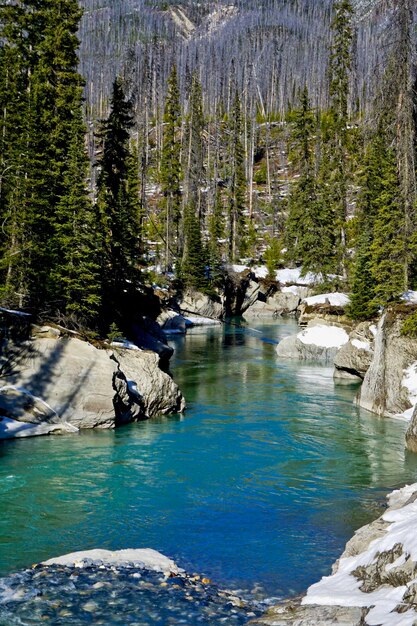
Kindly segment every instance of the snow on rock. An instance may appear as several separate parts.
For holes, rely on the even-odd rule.
[[[126,349],[140,351],[140,349],[137,345],[132,342],[122,339],[118,339],[116,340],[111,342],[111,346],[113,347]]]
[[[314,605],[348,607],[371,607],[363,622],[371,626],[383,625],[392,626],[411,626],[416,623],[417,614],[414,609],[416,593],[417,534],[415,530],[417,523],[417,483],[391,494],[389,498],[390,509],[374,525],[363,528],[360,532],[367,531],[369,543],[359,553],[352,556],[342,556],[338,564],[336,572],[310,587],[302,601],[303,606]]]
[[[404,370],[404,376],[402,382],[402,386],[408,390],[409,400],[412,405],[412,407],[397,415],[395,417],[406,419],[404,420],[410,421],[413,415],[415,408],[417,404],[417,362],[413,362],[409,367]]]
[[[350,300],[348,295],[343,293],[336,292],[334,293],[327,293],[309,297],[304,299],[303,302],[310,306],[322,304],[328,304],[334,306],[338,306],[343,307],[349,304]]]
[[[365,341],[362,341],[357,339],[353,339],[351,342],[354,347],[360,350],[370,351],[371,350],[371,346],[369,342]]]
[[[317,325],[315,326],[308,327],[297,335],[297,337],[303,344],[310,345],[315,345],[327,348],[339,348],[346,344],[349,340],[349,336],[345,330],[339,327],[323,325]]]
[[[149,549],[128,549],[116,551],[111,551],[102,549],[98,549],[76,552],[50,559],[41,564],[46,566],[57,565],[81,568],[88,565],[100,565],[125,566],[134,565],[158,572],[168,574],[172,573],[177,574],[182,571],[175,563],[174,561],[154,550]]]
[[[320,278],[316,275],[308,272],[305,276],[301,277],[302,269],[300,268],[291,269],[287,268],[276,271],[276,280],[283,284],[289,284],[310,285],[320,282]]]
[[[206,317],[202,316],[189,316],[185,316],[186,326],[218,326],[222,324],[221,320]]]

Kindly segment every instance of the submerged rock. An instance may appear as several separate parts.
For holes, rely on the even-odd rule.
[[[234,592],[222,589],[203,576],[187,574],[170,559],[151,549],[111,552],[107,550],[96,550],[76,553],[50,560],[40,565],[0,580],[0,624],[25,624],[52,623],[78,626],[85,623],[106,626],[111,624],[148,626],[176,624],[204,624],[208,626],[223,624],[242,626],[251,618],[260,614],[259,604],[241,598]]]

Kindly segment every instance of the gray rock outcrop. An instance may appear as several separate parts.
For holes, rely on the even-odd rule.
[[[185,317],[180,313],[173,310],[167,309],[162,311],[156,321],[161,327],[163,332],[169,334],[186,334],[187,324]]]
[[[273,318],[283,315],[295,314],[300,303],[300,297],[290,292],[282,293],[283,292],[278,292],[264,300],[258,299],[248,308],[244,314],[245,319],[262,318]]]
[[[143,315],[142,319],[133,325],[132,330],[135,344],[143,350],[150,350],[158,354],[160,359],[161,364],[168,366],[169,361],[174,351],[172,347],[167,344],[167,338],[157,321]]]
[[[362,322],[350,333],[348,343],[341,347],[334,359],[335,369],[334,377],[337,379],[358,381],[362,381],[371,364],[373,355],[373,347],[375,336],[372,330],[374,327],[370,322]]]
[[[409,391],[403,386],[404,370],[417,360],[417,339],[401,336],[401,330],[403,319],[399,316],[388,311],[383,316],[378,325],[378,330],[375,338],[373,358],[365,377],[357,401],[360,406],[381,416],[391,416],[401,414],[412,406],[409,399]]]
[[[337,353],[343,343],[347,342],[348,337],[344,329],[330,324],[322,324],[310,324],[305,330],[295,335],[287,337],[281,340],[276,349],[278,357],[286,359],[296,359],[306,361],[319,361],[325,363],[333,363]],[[306,334],[315,333],[311,334],[307,339]]]
[[[186,290],[178,300],[178,302],[181,312],[186,316],[189,314],[208,318],[221,319],[224,317],[224,308],[220,298],[216,299],[197,291],[191,290]]]
[[[184,409],[184,400],[177,386],[170,377],[159,369],[159,357],[156,353],[137,350],[121,350],[117,352],[97,348],[81,339],[63,337],[37,339],[21,344],[22,358],[18,359],[12,371],[1,377],[0,400],[0,438],[73,431],[89,428],[113,428],[120,425],[154,416],[159,413],[173,413]]]
[[[152,352],[116,349],[115,356],[119,364],[120,369],[127,380],[131,392],[139,394],[146,418],[151,418],[157,415],[183,412],[185,408],[185,401],[178,386],[169,375],[158,368],[158,355]]]

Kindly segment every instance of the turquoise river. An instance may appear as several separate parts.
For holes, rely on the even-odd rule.
[[[386,492],[414,480],[417,473],[417,456],[404,452],[404,422],[377,418],[353,406],[356,387],[335,385],[329,367],[279,361],[274,348],[280,338],[296,331],[295,322],[285,321],[240,327],[235,325],[193,330],[186,336],[172,339],[176,352],[171,368],[188,401],[186,415],[153,420],[106,432],[84,432],[74,436],[38,438],[3,442],[0,446],[0,575],[8,574],[49,557],[92,547],[112,548],[152,547],[173,558],[188,571],[202,573],[221,585],[253,592],[260,597],[281,597],[298,593],[326,573],[355,529],[381,514]]]

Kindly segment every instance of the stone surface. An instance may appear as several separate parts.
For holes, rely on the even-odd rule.
[[[408,390],[403,386],[404,370],[417,360],[417,339],[401,336],[402,318],[389,312],[384,315],[379,323],[374,345],[374,352],[372,361],[364,379],[357,401],[360,406],[381,416],[391,416],[401,414],[411,407]]]
[[[351,333],[349,337],[349,342],[343,346],[337,353],[334,361],[335,367],[335,378],[341,378],[359,381],[363,379],[371,364],[373,355],[374,335],[370,329],[372,324],[368,322],[363,322],[356,327]]]
[[[82,567],[87,564],[92,565],[102,564],[116,566],[134,566],[139,564],[141,567],[166,574],[177,574],[181,571],[173,560],[152,549],[147,548],[145,549],[128,549],[115,551],[111,551],[102,549],[96,549],[76,552],[50,559],[41,564],[47,566],[57,565],[69,567]]]
[[[417,573],[417,556],[414,538],[416,513],[417,483],[389,494],[389,507],[380,518],[358,530],[349,542],[339,560],[334,564],[332,574],[310,587],[304,597],[284,602],[271,608],[264,616],[250,623],[267,626],[327,626],[341,624],[345,626],[360,626],[380,624],[411,625],[416,623]]]
[[[205,294],[192,290],[186,290],[178,299],[178,303],[182,313],[187,318],[187,314],[196,315],[208,318],[218,319],[222,319],[224,315],[224,309],[220,298],[214,299]]]
[[[315,322],[315,320],[320,320],[320,323],[328,323],[334,325],[338,325],[348,330],[352,330],[354,323],[345,315],[345,311],[343,307],[334,306],[326,304],[313,305],[311,306],[302,303],[299,307],[300,316],[299,321],[300,326],[305,326]]]
[[[326,345],[325,336],[322,346],[318,343],[307,343],[300,338],[304,332],[282,339],[276,349],[277,357],[288,359],[297,359],[305,361],[318,361],[326,363],[333,363],[340,346],[336,346]],[[341,334],[347,336],[340,327],[333,324],[327,324],[322,320],[317,319],[308,325],[308,329],[321,329],[320,333],[325,333],[325,327],[334,328],[338,328]]]
[[[171,334],[186,334],[187,323],[185,317],[181,314],[173,310],[168,309],[163,311],[159,316],[156,321],[161,327],[164,333]]]
[[[150,350],[158,354],[161,362],[167,364],[174,351],[167,343],[166,336],[158,323],[149,317],[143,316],[142,319],[133,325],[132,330],[134,337],[134,341],[137,346],[143,350]]]
[[[145,416],[151,418],[157,415],[183,412],[185,408],[185,401],[178,387],[169,375],[158,368],[158,355],[152,352],[117,349],[114,354],[116,358],[132,392],[138,394],[141,400]]]
[[[9,384],[26,389],[31,394],[46,402],[60,418],[80,428],[106,428],[113,427],[116,421],[113,401],[115,394],[113,387],[113,380],[118,368],[116,363],[110,360],[106,350],[99,350],[90,344],[81,340],[64,338],[56,339],[35,339],[31,344],[31,353],[18,364],[14,372],[2,380],[4,384]]]
[[[260,285],[254,274],[248,268],[240,272],[235,272],[229,269],[225,282],[225,312],[226,316],[239,316],[244,314],[247,309],[257,301],[260,291]]]
[[[9,373],[1,378],[0,399],[0,438],[64,432],[73,432],[80,428],[111,428],[129,422],[165,414],[182,411],[185,405],[181,392],[170,376],[159,369],[159,356],[153,352],[123,349],[112,351],[97,348],[88,343],[75,338],[36,339],[22,346],[22,355]]]
[[[263,301],[258,299],[248,308],[244,314],[244,317],[248,319],[259,318],[273,318],[282,315],[295,313],[300,303],[300,297],[292,293],[286,293],[278,292]]]
[[[406,445],[407,449],[417,454],[417,404],[413,412],[411,420],[405,435]]]

